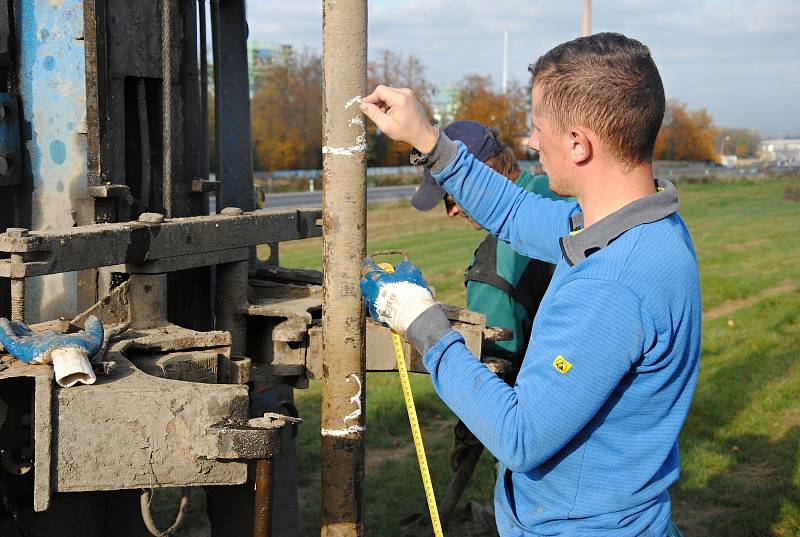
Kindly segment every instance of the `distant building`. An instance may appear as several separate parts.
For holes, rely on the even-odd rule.
[[[444,125],[449,124],[456,117],[458,110],[458,104],[459,90],[454,86],[443,86],[436,94],[430,103],[433,118],[437,124]]]
[[[263,85],[266,74],[270,68],[276,65],[283,65],[287,63],[291,56],[292,52],[292,45],[286,44],[278,44],[270,42],[266,43],[252,41],[248,41],[247,47],[250,89],[251,95]]]
[[[765,140],[761,142],[761,148],[762,156],[768,160],[787,161],[795,162],[800,160],[800,139],[781,139],[777,140]]]
[[[290,58],[293,50],[292,45],[286,44],[279,44],[271,42],[264,42],[248,41],[247,48],[249,83],[250,95],[252,96],[263,84],[267,73],[273,66],[286,64]],[[213,63],[208,63],[208,91],[213,94],[214,90],[213,71]]]

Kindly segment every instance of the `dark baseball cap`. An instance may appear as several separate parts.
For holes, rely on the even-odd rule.
[[[496,133],[480,123],[472,120],[458,120],[449,125],[441,130],[449,139],[461,141],[472,154],[480,161],[485,161],[499,152],[501,148],[500,142],[497,140]],[[423,180],[411,199],[411,205],[418,210],[426,211],[434,208],[444,196],[445,192],[438,184],[427,168],[423,170]]]

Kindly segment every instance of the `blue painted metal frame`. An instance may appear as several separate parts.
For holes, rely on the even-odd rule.
[[[26,149],[29,155],[34,188],[34,205],[39,198],[55,193],[63,194],[69,183],[86,179],[86,153],[85,134],[86,106],[85,51],[83,36],[83,0],[64,0],[60,3],[46,0],[21,0],[17,8],[22,14],[18,17],[19,77],[19,90],[22,102],[24,120],[30,124],[30,137],[26,142]],[[62,222],[70,227],[74,222]],[[38,226],[34,215],[34,229]]]
[[[32,188],[31,229],[66,228],[93,223],[94,202],[88,194],[86,120],[86,69],[84,31],[84,0],[20,0],[15,3],[15,36],[19,60],[18,75],[25,138],[23,150],[26,162],[24,173],[30,175]],[[26,283],[26,319],[34,321],[74,315],[77,309],[77,281],[74,273],[32,279]]]

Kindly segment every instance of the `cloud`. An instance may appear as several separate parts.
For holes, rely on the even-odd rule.
[[[761,128],[769,131],[800,130],[800,108],[796,104],[796,89],[800,84],[800,3],[795,0],[729,0],[724,3],[718,0],[595,0],[593,8],[593,31],[619,31],[648,44],[658,64],[669,95],[697,107],[708,108],[719,124]],[[581,23],[581,3],[536,0],[369,0],[369,54],[385,48],[404,54],[417,54],[428,67],[427,77],[437,85],[453,83],[470,73],[489,74],[499,85],[502,68],[503,31],[510,31],[509,71],[512,78],[522,82],[527,79],[527,65],[552,46],[578,36]],[[247,7],[251,38],[321,49],[322,5],[321,0],[278,0],[269,2],[251,1]]]

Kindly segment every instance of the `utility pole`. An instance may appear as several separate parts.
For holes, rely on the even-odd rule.
[[[360,264],[366,253],[366,128],[358,103],[366,91],[367,53],[367,0],[324,0],[323,5],[323,250],[324,261],[323,298],[323,360],[321,430],[321,463],[322,537],[362,537],[364,530],[363,497],[364,468],[365,344],[365,321],[359,286]]]
[[[508,71],[508,53],[509,33],[507,29],[504,32],[503,61],[502,86],[502,92],[504,95],[507,91]]]
[[[591,35],[591,0],[583,0],[583,7],[582,30],[582,36],[587,36]]]

